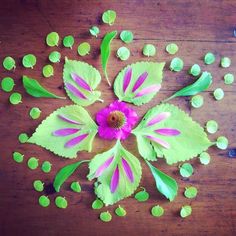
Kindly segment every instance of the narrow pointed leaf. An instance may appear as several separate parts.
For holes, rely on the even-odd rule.
[[[86,90],[91,91],[92,91],[92,90],[88,83],[78,75],[74,73],[71,73],[71,76],[74,81],[81,87]]]
[[[100,174],[101,176],[103,172],[109,167],[112,162],[114,158],[115,157],[112,157],[107,160],[99,167],[95,173],[94,177],[96,177],[96,178],[100,176]]]
[[[68,90],[75,96],[82,99],[86,99],[86,96],[81,92],[73,85],[69,83],[65,83],[65,86],[67,90]]]
[[[146,161],[147,165],[148,165],[155,180],[158,191],[171,201],[175,200],[174,199],[177,195],[178,189],[178,185],[176,181],[171,177],[162,172],[152,165],[150,162]]]
[[[171,148],[170,147],[169,143],[157,137],[154,137],[149,135],[145,137],[147,137],[147,138],[159,144],[163,147],[167,149]]]
[[[110,47],[111,42],[115,37],[117,35],[117,31],[113,31],[108,33],[107,33],[104,37],[101,44],[100,48],[101,52],[101,62],[102,66],[105,76],[106,79],[109,85],[111,86],[111,84],[108,77],[107,70],[107,65],[110,55],[111,50]]]
[[[164,136],[176,136],[180,134],[180,131],[176,130],[178,129],[166,128],[162,128],[164,129],[159,129],[155,130],[155,132]]]
[[[54,98],[65,99],[65,97],[61,97],[56,95],[52,93],[47,90],[42,86],[40,84],[37,80],[30,78],[24,75],[23,78],[23,85],[25,89],[28,94],[34,97],[41,98],[39,97],[50,98]]]
[[[140,88],[148,76],[148,74],[149,73],[145,72],[141,74],[135,83],[132,89],[133,94],[135,92],[137,92],[135,91],[139,89],[139,86]]]
[[[130,181],[131,182],[135,181],[134,180],[134,178],[133,173],[129,164],[126,160],[122,158],[122,165],[124,170],[126,174],[126,175]]]
[[[56,192],[59,192],[62,185],[75,171],[82,163],[89,162],[88,160],[82,160],[84,161],[75,162],[75,163],[64,166],[63,168],[58,171],[55,177],[53,184],[53,186]]]
[[[82,134],[78,136],[69,140],[69,141],[65,143],[65,147],[75,147],[73,146],[77,145],[85,139],[88,135],[89,134]]]
[[[139,91],[135,96],[135,98],[147,95],[150,95],[151,93],[155,93],[159,91],[161,87],[161,85],[152,85],[150,86],[145,88]]]
[[[176,97],[183,96],[191,96],[206,90],[207,89],[208,89],[212,82],[212,75],[208,72],[203,72],[201,76],[200,76],[198,80],[197,80],[192,84],[185,87],[175,93],[170,97],[164,100],[163,102],[169,101],[170,100]]]
[[[130,83],[132,75],[132,68],[128,68],[124,76],[123,88],[124,94],[126,91],[126,90]]]
[[[110,185],[111,193],[114,193],[116,190],[118,186],[119,182],[120,175],[119,173],[119,169],[117,165],[112,176]]]
[[[171,115],[170,112],[163,112],[159,114],[158,114],[148,122],[147,126],[151,126],[156,124],[166,119]]]
[[[53,135],[56,136],[65,136],[73,134],[79,131],[79,129],[71,128],[62,128],[64,129],[60,129],[53,132]]]
[[[77,121],[71,119],[67,117],[62,114],[59,114],[58,117],[66,122],[73,124],[81,125],[81,123]]]

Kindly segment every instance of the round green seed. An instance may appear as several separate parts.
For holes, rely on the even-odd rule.
[[[156,52],[156,47],[152,44],[146,44],[145,46],[144,44],[143,51],[143,55],[149,57],[155,56]]]
[[[50,53],[49,56],[49,61],[53,63],[57,63],[60,62],[61,57],[61,53],[57,51],[54,51]]]
[[[110,222],[112,220],[112,216],[109,212],[109,211],[105,212],[101,212],[100,215],[100,219],[104,222]]]
[[[222,100],[224,96],[224,92],[223,89],[219,88],[218,88],[214,90],[213,94],[215,99],[218,100]]]
[[[36,55],[30,54],[28,54],[24,56],[22,60],[22,63],[25,68],[29,68],[33,69],[33,68],[36,64],[37,60],[35,56]]]
[[[14,152],[13,155],[13,160],[18,163],[22,163],[24,159],[24,155],[19,152]]]
[[[52,170],[51,169],[52,164],[48,161],[44,161],[42,164],[41,168],[44,173],[48,173]]]
[[[127,44],[132,42],[133,40],[133,33],[132,32],[127,30],[123,30],[120,34],[120,38],[124,43],[128,43]]]
[[[199,65],[198,64],[194,64],[194,66],[193,64],[189,71],[189,75],[190,74],[194,76],[196,76],[200,75],[201,71],[201,69]]]
[[[3,67],[7,70],[11,70],[16,68],[15,61],[12,57],[8,56],[4,58],[3,63]]]
[[[216,145],[219,149],[223,150],[227,149],[228,145],[228,139],[226,137],[222,136],[221,136],[217,138]]]
[[[222,57],[221,60],[221,67],[226,68],[227,68],[231,65],[231,61],[230,58],[226,57]]]
[[[21,133],[18,137],[19,142],[22,143],[26,143],[27,142],[29,138],[27,134],[25,133]]]
[[[177,44],[173,43],[171,43],[166,46],[166,50],[169,54],[173,55],[177,53],[178,52],[178,48]]]
[[[90,34],[93,36],[97,37],[100,31],[98,27],[96,26],[92,26],[89,30]]]
[[[48,34],[46,38],[46,44],[51,47],[56,46],[58,46],[59,40],[60,38],[58,33],[56,32],[52,32]]]
[[[35,180],[33,183],[33,185],[34,189],[38,192],[42,192],[44,189],[44,183],[40,180]]]
[[[196,95],[191,98],[191,103],[192,107],[196,108],[200,108],[202,106],[204,102],[204,98],[200,95]]]
[[[192,186],[190,187],[186,187],[185,190],[184,194],[186,198],[187,198],[191,199],[196,197],[198,192],[197,188]]]
[[[117,51],[117,57],[121,60],[123,61],[127,60],[130,56],[130,50],[128,48],[123,46],[124,47],[120,47]]]
[[[180,212],[180,216],[183,218],[190,216],[192,212],[192,210],[191,206],[187,205],[186,205],[182,207]]]
[[[230,73],[228,73],[224,75],[224,83],[227,84],[232,84],[234,81],[234,75]]]
[[[104,206],[103,202],[99,199],[97,199],[93,201],[92,205],[92,209],[100,209]]]
[[[73,191],[77,193],[80,193],[81,191],[81,187],[79,183],[80,182],[75,181],[73,182],[72,182],[70,186]]]
[[[193,173],[194,171],[192,165],[189,163],[185,163],[179,167],[181,168],[179,169],[180,173],[181,176],[186,178],[190,177]]]
[[[29,168],[29,169],[33,170],[37,168],[39,164],[38,161],[38,159],[34,157],[31,157],[31,159],[30,157],[27,163],[27,164]]]
[[[90,53],[91,47],[89,43],[85,42],[81,43],[78,47],[78,53],[80,56],[84,56]]]
[[[202,152],[199,157],[200,163],[204,165],[208,165],[210,162],[210,155],[206,152]]]
[[[118,208],[115,209],[115,211],[116,215],[122,217],[126,216],[127,213],[125,209],[119,205]]]
[[[2,90],[6,92],[11,92],[13,89],[15,85],[14,80],[10,77],[6,77],[2,79],[1,84]]]
[[[164,214],[164,210],[161,206],[157,205],[153,207],[152,206],[151,213],[154,217],[160,217]]]
[[[39,197],[39,205],[43,207],[48,207],[50,204],[50,200],[47,196],[43,195]]]
[[[33,119],[38,119],[39,118],[41,114],[41,110],[39,108],[35,107],[31,108],[31,109],[29,113],[30,117]]]
[[[9,100],[12,105],[16,105],[20,103],[22,103],[22,95],[20,93],[16,92],[15,92],[11,94],[9,98]]]
[[[135,194],[135,196],[134,196],[137,201],[142,202],[147,201],[149,198],[149,194],[143,187],[143,190]]]
[[[66,199],[64,198],[66,197],[57,196],[55,200],[55,203],[57,207],[63,209],[67,208],[68,204]]]
[[[206,126],[207,132],[213,134],[217,132],[218,128],[218,123],[217,122],[213,120],[209,120],[206,124]]]
[[[54,69],[52,65],[45,65],[43,68],[42,73],[45,78],[48,78],[54,75]]]
[[[184,64],[183,60],[177,57],[175,58],[173,58],[170,64],[170,70],[176,72],[178,72],[182,70],[184,65]]]
[[[63,43],[64,47],[72,49],[72,48],[74,44],[74,37],[71,35],[67,35],[69,36],[65,36],[63,40]]]
[[[205,64],[210,65],[208,64],[213,64],[215,61],[215,55],[213,53],[209,52],[205,54],[204,59]]]

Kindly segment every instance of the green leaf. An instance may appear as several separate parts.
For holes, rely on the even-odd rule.
[[[130,52],[128,48],[123,46],[121,47],[117,50],[117,56],[120,60],[124,61],[129,59],[128,58],[130,57]]]
[[[3,67],[7,70],[11,70],[16,68],[15,61],[12,57],[8,56],[4,58],[3,63]]]
[[[127,30],[123,30],[120,34],[120,38],[123,42],[127,43],[127,44],[132,42],[133,40],[133,33],[132,32]]]
[[[169,104],[161,104],[151,109],[147,112],[142,120],[136,128],[132,132],[137,138],[138,149],[140,154],[144,159],[152,161],[156,160],[156,157],[165,157],[167,164],[172,164],[176,163],[180,161],[185,161],[195,157],[204,151],[208,149],[209,146],[213,145],[207,137],[207,135],[199,124],[193,121],[191,117],[183,111],[177,107],[173,105]],[[166,129],[164,128],[174,129],[180,132],[178,135],[172,136],[166,136],[158,133],[154,130],[162,129]],[[159,115],[164,113],[170,115],[164,119],[160,122],[154,123],[153,125],[149,125],[149,122]],[[159,143],[154,141],[147,137],[151,137],[150,136],[161,140],[169,145],[169,147],[165,147]]]
[[[206,90],[207,89],[208,89],[212,82],[212,75],[208,72],[203,72],[199,79],[197,79],[194,83],[187,86],[181,89],[175,93],[170,97],[164,100],[163,102],[165,102],[177,97],[182,96],[191,96]]]
[[[68,158],[77,158],[77,152],[80,151],[85,150],[90,152],[92,148],[92,143],[95,136],[97,132],[97,126],[88,113],[85,109],[77,105],[69,105],[58,109],[49,115],[37,128],[35,132],[29,139],[27,143],[33,143],[43,147],[60,156]],[[57,130],[67,131],[69,129],[75,132],[68,133],[61,133]],[[75,141],[74,145],[70,142],[73,140]],[[76,142],[75,138],[78,138],[77,142]],[[59,133],[55,132],[58,131]]]
[[[155,167],[150,163],[147,160],[146,162],[149,167],[154,178],[156,182],[156,186],[159,192],[165,196],[165,197],[171,201],[175,200],[174,199],[177,195],[178,189],[178,185],[176,181],[171,177],[162,172]]]
[[[186,178],[190,177],[193,173],[194,171],[192,165],[189,163],[185,163],[179,167],[180,174],[181,176]]]
[[[110,86],[111,86],[111,84],[108,77],[107,70],[107,65],[110,55],[111,49],[110,51],[110,46],[111,42],[115,37],[117,35],[117,31],[113,31],[108,33],[107,33],[104,37],[101,44],[100,48],[101,52],[101,62],[104,73],[107,81]]]
[[[98,27],[96,26],[92,26],[89,30],[90,34],[96,37],[97,37],[100,31]]]
[[[48,78],[49,77],[53,76],[54,74],[54,69],[52,65],[45,65],[43,68],[42,72],[44,77]]]
[[[15,85],[15,84],[14,80],[10,77],[6,77],[2,79],[1,84],[2,90],[6,92],[11,92],[13,89]]]
[[[32,96],[38,98],[42,97],[47,98],[54,98],[65,99],[64,97],[60,97],[52,93],[47,90],[42,86],[41,86],[37,80],[30,78],[24,75],[23,76],[23,85],[27,93]]]
[[[61,58],[61,53],[57,51],[54,51],[50,53],[49,56],[49,61],[53,63],[59,63]]]
[[[143,55],[148,56],[146,57],[150,57],[155,56],[156,52],[156,47],[152,44],[146,44],[145,46],[144,44],[143,51]]]
[[[89,43],[85,42],[81,43],[78,47],[78,53],[80,56],[84,56],[90,53],[91,47]]]
[[[33,68],[35,65],[37,61],[36,57],[32,54],[28,54],[24,56],[22,60],[22,63],[25,68],[29,68],[33,69]]]
[[[183,69],[184,63],[181,58],[176,57],[174,58],[173,58],[170,64],[170,70],[176,72],[178,72],[182,70]]]
[[[90,180],[97,178],[97,180],[95,183],[95,192],[98,198],[102,200],[106,205],[111,205],[131,195],[135,191],[139,184],[141,177],[141,166],[139,160],[122,146],[119,140],[118,140],[114,147],[104,153],[98,154],[93,158],[89,164],[89,169],[90,171],[87,177]],[[112,177],[115,172],[118,167],[119,173],[118,184],[113,193],[111,190]],[[133,181],[131,181],[132,178],[128,177],[127,173],[124,166],[124,161],[129,166],[133,177]]]
[[[192,210],[191,206],[187,205],[183,206],[182,206],[180,213],[180,216],[183,218],[190,216],[192,212]]]
[[[122,69],[117,76],[114,83],[114,91],[119,100],[127,102],[132,103],[139,106],[140,105],[147,103],[155,96],[159,89],[152,91],[153,90],[148,91],[141,96],[137,96],[138,93],[144,89],[146,89],[161,85],[163,73],[163,70],[165,63],[145,62],[136,62],[138,63],[131,64]],[[131,79],[125,91],[124,92],[125,76],[128,70],[132,70]],[[136,83],[141,77],[146,78],[143,83],[141,83],[140,87],[135,90],[135,85]],[[143,76],[146,74],[146,77]]]
[[[82,160],[84,161],[79,161],[65,166],[58,171],[55,177],[53,184],[53,186],[56,192],[59,192],[61,187],[66,180],[76,171],[79,166],[83,163],[90,162],[87,160]]]
[[[116,12],[113,10],[108,10],[104,12],[102,16],[102,21],[107,24],[112,25],[114,24],[116,17]]]
[[[96,101],[103,101],[100,99],[101,93],[102,92],[94,90],[96,89],[96,88],[99,84],[101,80],[101,78],[100,74],[98,70],[92,66],[84,62],[72,60],[70,60],[66,58],[64,66],[63,74],[63,78],[66,92],[70,99],[75,103],[82,106],[86,106],[90,105]],[[86,88],[83,87],[83,84],[78,83],[72,78],[72,74],[76,74],[75,75],[80,77],[84,82],[86,82],[90,89]],[[79,94],[77,94],[71,91],[67,86],[67,84],[69,84],[73,86]]]
[[[74,37],[71,35],[67,35],[69,36],[65,36],[63,39],[63,43],[64,47],[72,49],[72,48],[74,44]]]
[[[223,89],[219,88],[218,88],[214,90],[213,94],[214,98],[218,101],[218,100],[222,100],[224,97],[224,93]]]
[[[20,103],[22,103],[22,95],[20,93],[16,92],[15,92],[11,94],[9,98],[10,103],[14,105],[16,105]]]
[[[187,198],[191,199],[196,197],[198,192],[197,188],[192,186],[188,187],[186,187],[185,190],[184,194],[186,198]]]
[[[52,47],[54,46],[58,46],[59,38],[59,36],[57,32],[52,32],[48,34],[46,38],[46,42],[48,46]]]

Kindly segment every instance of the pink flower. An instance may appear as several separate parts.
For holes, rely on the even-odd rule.
[[[115,101],[112,103],[107,107],[99,111],[96,116],[96,120],[99,126],[98,131],[98,133],[101,138],[108,139],[121,139],[123,140],[127,138],[130,134],[132,129],[137,122],[138,118],[137,113],[132,109],[128,107],[127,107],[126,103],[118,101]]]

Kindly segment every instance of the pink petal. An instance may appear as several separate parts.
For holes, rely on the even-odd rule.
[[[169,143],[156,137],[150,136],[146,136],[147,138],[159,144],[164,147],[164,148],[169,149],[170,147]]]
[[[114,193],[116,190],[118,186],[119,182],[119,169],[117,165],[116,168],[112,176],[110,186],[111,193]]]
[[[81,87],[86,90],[91,91],[92,91],[92,90],[88,83],[82,78],[78,75],[74,73],[71,73],[71,76],[74,81]]]
[[[134,178],[132,170],[129,164],[126,160],[122,158],[122,165],[124,170],[126,174],[126,175],[130,181],[131,182],[133,183],[134,182]]]
[[[105,170],[109,167],[112,162],[114,158],[115,157],[112,157],[108,159],[96,170],[94,177],[96,178],[102,175]]]
[[[128,88],[132,75],[132,68],[128,68],[125,73],[124,77],[123,86],[123,90],[125,94],[127,88]]]
[[[57,130],[52,133],[54,136],[66,136],[71,135],[79,131],[79,129],[73,128],[65,128]]]
[[[159,129],[155,130],[155,132],[161,135],[166,136],[176,136],[180,134],[180,131],[176,129],[168,128],[161,128],[163,129]]]
[[[83,93],[82,93],[73,85],[69,83],[65,83],[66,88],[76,96],[82,99],[86,99],[86,98]]]
[[[145,88],[139,91],[135,96],[135,97],[139,97],[150,94],[150,93],[157,92],[160,90],[161,86],[162,85],[152,85],[150,86]]]
[[[88,136],[88,134],[83,134],[81,135],[76,137],[69,140],[65,145],[65,147],[69,147],[67,148],[73,147],[78,144]]]
[[[163,112],[161,113],[160,113],[152,119],[149,121],[147,125],[150,126],[160,122],[163,120],[167,119],[171,114],[170,112]]]
[[[82,124],[77,121],[70,119],[65,116],[61,114],[59,114],[58,117],[63,120],[67,122],[72,124],[76,124],[80,125]]]
[[[146,79],[148,75],[148,73],[147,72],[143,72],[145,73],[141,74],[135,83],[133,87],[132,92],[134,92],[143,84]]]

